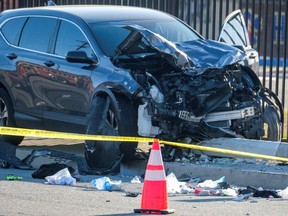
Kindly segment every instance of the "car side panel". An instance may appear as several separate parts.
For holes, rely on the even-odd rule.
[[[43,117],[45,124],[45,128],[50,129],[55,129],[55,123],[59,122],[59,128],[63,130],[64,129],[60,122],[65,123],[69,123],[74,125],[84,125],[86,122],[86,116],[89,109],[89,105],[92,89],[92,85],[90,77],[91,73],[91,68],[84,64],[69,63],[64,59],[54,57],[53,61],[55,65],[47,69],[45,74],[43,74],[41,78],[42,82],[43,102]]]
[[[35,121],[35,126],[33,123],[32,125],[39,128],[43,128],[43,123],[41,119],[42,111],[41,88],[41,83],[39,79],[39,75],[45,69],[40,65],[42,65],[42,61],[45,57],[30,51],[18,49],[18,48],[11,47],[6,50],[6,57],[5,54],[2,59],[1,73],[5,83],[7,84],[11,93],[11,98],[14,104],[15,116],[16,125],[26,127],[29,121]],[[15,59],[9,59],[7,56],[8,54],[15,55]]]

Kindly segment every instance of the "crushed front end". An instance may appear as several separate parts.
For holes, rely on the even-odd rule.
[[[281,111],[280,107],[267,97],[263,97],[265,90],[253,71],[248,66],[242,65],[246,54],[234,47],[218,42],[200,39],[179,44],[175,44],[148,30],[138,26],[126,26],[132,33],[119,45],[113,60],[114,65],[130,71],[136,81],[142,86],[141,101],[138,110],[138,133],[142,136],[156,137],[166,140],[182,140],[188,138],[195,141],[219,137],[242,137],[252,139],[259,139],[265,135],[264,126],[263,108],[267,103],[275,108],[276,112]],[[281,119],[281,114],[277,116]]]

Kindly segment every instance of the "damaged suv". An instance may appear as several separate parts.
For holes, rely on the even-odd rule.
[[[185,142],[189,143],[217,137],[242,137],[250,139],[260,139],[267,135],[269,140],[280,140],[283,112],[281,104],[274,93],[263,87],[256,74],[259,54],[251,48],[242,14],[239,10],[231,14],[226,20],[218,42],[205,39],[194,30],[178,19],[162,12],[144,8],[109,6],[90,6],[63,6],[10,10],[2,12],[0,19],[0,100],[1,126],[9,126],[91,134],[156,137],[164,140]],[[85,155],[87,162],[91,168],[99,169],[111,167],[116,160],[129,161],[133,156],[138,143],[125,143],[102,141],[85,141]],[[22,141],[23,137],[2,136],[2,138],[16,145]]]

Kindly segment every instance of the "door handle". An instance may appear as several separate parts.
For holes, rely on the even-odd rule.
[[[12,53],[8,54],[5,56],[11,60],[13,60],[17,58],[17,55],[15,53]]]
[[[51,67],[55,65],[56,64],[52,61],[45,61],[44,64],[49,67]]]

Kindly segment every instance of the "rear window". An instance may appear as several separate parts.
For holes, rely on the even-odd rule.
[[[32,17],[27,21],[22,32],[19,44],[20,47],[43,52],[47,52],[48,51],[48,47],[51,35],[55,28],[57,20],[52,18],[36,17]]]
[[[1,27],[1,32],[2,30],[3,35],[7,41],[11,44],[16,45],[18,45],[18,40],[22,29],[25,22],[26,22],[27,18],[22,17],[20,18],[15,18],[8,21]]]

